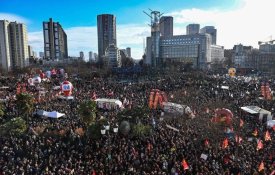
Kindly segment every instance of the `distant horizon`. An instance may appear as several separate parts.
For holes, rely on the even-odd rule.
[[[160,0],[158,2],[137,0],[123,2],[118,0],[114,0],[109,3],[105,2],[109,0],[102,1],[92,0],[83,0],[80,4],[73,0],[61,1],[48,0],[47,3],[40,0],[30,0],[27,2],[16,0],[11,1],[3,0],[0,7],[0,20],[18,21],[27,25],[29,44],[37,54],[44,51],[42,25],[42,21],[48,21],[51,17],[55,22],[59,22],[67,34],[69,56],[78,57],[80,51],[84,51],[86,61],[89,57],[87,52],[91,51],[97,54],[97,35],[96,16],[102,14],[112,14],[116,16],[117,30],[117,45],[119,49],[131,48],[133,58],[137,60],[141,58],[144,52],[144,41],[150,34],[150,27],[146,24],[150,23],[149,17],[144,14],[143,11],[149,12],[148,7],[154,10],[164,13],[164,16],[172,16],[174,19],[174,35],[181,35],[185,34],[186,26],[191,23],[196,23],[200,24],[201,28],[205,26],[214,26],[217,30],[217,45],[224,46],[225,49],[232,49],[235,44],[241,44],[258,48],[258,41],[268,40],[271,35],[275,35],[275,25],[270,21],[275,3],[273,0],[230,0],[222,0],[218,1],[212,0],[206,0],[202,2],[184,1],[185,2],[175,0],[169,1],[169,8],[166,1]]]

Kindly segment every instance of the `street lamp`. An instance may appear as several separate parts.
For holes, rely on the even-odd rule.
[[[106,130],[104,126],[101,128],[101,134],[104,135],[106,134]]]
[[[115,124],[114,129],[113,127],[113,132],[116,133],[118,132],[118,124]]]
[[[104,126],[107,131],[111,130],[110,129],[110,125],[109,122],[106,123],[108,124]]]

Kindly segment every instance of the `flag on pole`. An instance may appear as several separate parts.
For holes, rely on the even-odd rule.
[[[208,139],[206,139],[204,143],[207,148],[209,145],[210,145]]]
[[[265,137],[265,141],[271,141],[271,137],[268,130],[267,132],[266,130]]]
[[[261,140],[259,140],[257,144],[257,148],[256,149],[257,151],[261,149],[263,149],[263,144]]]
[[[259,166],[258,169],[258,170],[260,173],[263,169],[264,171],[264,165],[263,161],[262,161]]]
[[[252,134],[253,135],[256,137],[258,136],[258,131],[259,130],[255,129]]]
[[[243,139],[239,136],[236,135],[235,137],[236,143],[240,144],[241,143]]]
[[[241,118],[240,120],[240,127],[243,127],[244,123],[244,122]]]
[[[91,175],[96,175],[96,174],[95,170],[93,170]]]
[[[228,140],[229,139],[225,138],[222,144],[222,148],[225,149],[228,147]]]
[[[185,170],[189,169],[189,167],[185,159],[183,159],[182,162],[183,169]]]
[[[150,153],[153,148],[153,145],[150,143],[148,143],[147,148]]]

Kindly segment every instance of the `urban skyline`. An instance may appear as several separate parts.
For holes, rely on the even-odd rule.
[[[270,35],[274,35],[275,27],[269,20],[268,16],[272,15],[272,5],[275,3],[271,0],[258,1],[260,0],[234,0],[230,2],[226,1],[215,2],[211,0],[198,3],[188,1],[186,2],[168,3],[172,6],[168,8],[164,1],[154,4],[147,2],[128,2],[124,4],[121,3],[115,4],[115,1],[105,6],[98,2],[92,1],[96,6],[100,6],[101,11],[96,10],[87,15],[86,8],[83,7],[83,13],[72,11],[75,16],[68,17],[68,13],[60,14],[63,10],[54,12],[45,10],[45,13],[40,14],[36,14],[36,10],[26,12],[14,7],[23,2],[15,1],[11,2],[5,1],[1,2],[0,12],[0,18],[12,21],[17,21],[25,23],[28,29],[29,43],[35,52],[39,52],[43,51],[43,35],[41,23],[51,17],[60,22],[68,36],[68,50],[70,56],[77,56],[81,50],[86,54],[90,51],[97,52],[97,38],[96,15],[107,12],[107,6],[114,5],[108,12],[115,15],[117,19],[117,44],[118,48],[122,48],[131,47],[132,51],[132,57],[136,59],[140,59],[144,51],[143,44],[145,37],[150,36],[150,27],[148,27],[149,20],[141,11],[149,8],[163,12],[165,16],[170,16],[174,17],[174,35],[178,35],[185,34],[186,25],[193,23],[199,23],[201,26],[214,25],[219,32],[218,43],[228,49],[232,48],[236,44],[241,43],[245,45],[251,45],[254,47],[258,47],[257,41],[264,40]],[[58,2],[54,8],[60,7],[60,2]],[[68,6],[73,6],[73,2],[69,1]],[[80,20],[71,20],[77,17]],[[261,9],[266,13],[260,13]],[[235,25],[239,27],[231,27]],[[130,14],[130,9],[133,9]],[[116,6],[122,6],[119,8]]]

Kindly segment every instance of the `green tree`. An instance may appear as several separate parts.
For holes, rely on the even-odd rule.
[[[150,135],[151,131],[151,126],[149,125],[145,125],[140,123],[138,124],[133,126],[132,132],[134,136],[138,137],[142,137],[143,138]]]
[[[86,135],[91,138],[94,139],[99,139],[101,136],[101,131],[100,133],[101,127],[102,126],[98,123],[94,123],[90,125],[89,125],[87,129]]]
[[[19,114],[21,115],[27,120],[29,119],[29,115],[31,115],[33,111],[34,107],[34,99],[32,95],[25,93],[21,93],[16,96],[16,103]]]
[[[18,118],[14,118],[7,122],[3,125],[0,128],[0,130],[1,134],[6,135],[9,133],[13,135],[20,135],[24,133],[27,129],[27,125],[25,120],[20,117],[16,117]]]
[[[118,120],[121,121],[126,120],[126,119],[132,123],[139,123],[137,122],[149,116],[150,111],[148,107],[146,106],[137,106],[139,107],[135,107],[131,109],[127,109],[122,111],[118,113]]]
[[[79,109],[78,109],[80,117],[85,124],[87,126],[88,126],[94,123],[96,119],[96,114],[97,110],[96,106],[96,102],[94,101],[88,100],[90,101],[86,101],[80,104]]]
[[[4,107],[0,102],[0,118],[4,116]]]

